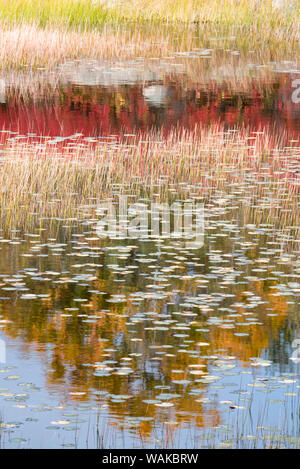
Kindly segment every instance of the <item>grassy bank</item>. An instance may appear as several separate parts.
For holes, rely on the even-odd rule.
[[[123,22],[169,22],[190,23],[196,21],[202,23],[214,23],[230,25],[260,25],[266,29],[279,26],[290,32],[299,19],[300,7],[296,2],[288,2],[280,7],[276,1],[264,0],[164,0],[117,0],[113,1],[103,0],[1,0],[1,20],[10,23],[18,23],[25,22],[34,23],[42,27],[50,24],[55,25],[61,24],[67,27],[98,27],[108,22],[119,24]]]
[[[228,47],[242,51],[259,50],[267,55],[270,60],[275,60],[280,56],[285,59],[297,54],[299,46],[299,33],[300,5],[294,4],[288,8],[280,8],[273,6],[270,0],[223,0],[187,0],[167,1],[155,0],[148,2],[142,0],[117,2],[109,6],[108,2],[93,0],[11,0],[0,0],[1,52],[1,68],[52,66],[64,60],[84,57],[97,58],[115,58],[164,56],[175,52],[190,50],[194,47]]]

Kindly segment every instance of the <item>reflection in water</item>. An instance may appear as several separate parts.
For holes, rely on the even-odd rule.
[[[299,194],[288,183],[297,181],[298,168],[299,106],[291,98],[294,72],[278,70],[233,80],[230,67],[217,66],[206,72],[212,49],[193,51],[199,63],[185,75],[180,57],[171,57],[172,69],[162,61],[146,70],[141,65],[100,67],[98,63],[65,65],[52,83],[35,81],[27,88],[13,82],[7,84],[0,107],[1,142],[8,142],[10,161],[14,166],[14,153],[50,155],[48,147],[59,150],[59,143],[70,137],[70,149],[82,145],[82,153],[102,136],[98,150],[111,164],[112,177],[124,172],[130,184],[138,175],[144,191],[150,176],[156,178],[151,197],[164,187],[166,201],[197,197],[197,189],[205,199],[205,245],[199,249],[188,248],[179,237],[138,239],[126,237],[99,239],[94,229],[100,215],[95,209],[99,196],[85,186],[86,200],[80,200],[80,170],[90,157],[79,159],[78,180],[72,178],[73,202],[80,201],[76,217],[67,217],[59,190],[50,184],[39,195],[29,165],[26,182],[32,193],[26,199],[23,188],[3,189],[1,204],[0,269],[0,332],[7,348],[7,362],[0,367],[0,434],[3,447],[273,447],[299,447],[299,421],[293,417],[299,414],[299,356],[295,343],[299,330],[300,265],[299,260],[298,218]],[[197,145],[192,139],[168,141],[149,142],[153,135],[163,136],[194,127],[214,130],[203,134]],[[265,132],[262,149],[267,141],[269,152],[258,161],[252,156],[259,145],[259,132],[238,142],[241,134],[227,132],[216,138],[218,127]],[[174,166],[169,168],[168,152],[173,152],[176,172],[182,155],[186,158],[177,174],[183,193],[175,185],[158,185],[166,175],[172,179]],[[150,138],[144,142],[117,139],[140,132]],[[187,160],[193,171],[189,187],[179,179],[186,174]],[[148,195],[137,191],[129,196],[141,203],[149,203]],[[112,197],[127,186],[120,184],[101,196]],[[144,147],[153,152],[155,157],[138,160]],[[285,147],[282,159],[274,160],[281,144]],[[65,166],[61,181],[66,181],[71,167]],[[24,230],[27,215],[32,228],[31,232]],[[63,197],[70,202],[70,186]],[[110,181],[104,169],[102,181]],[[219,168],[214,168],[217,151]],[[150,133],[154,129],[163,130],[160,134]],[[9,189],[16,192],[13,201]],[[49,164],[47,178],[53,169]],[[140,162],[136,169],[134,157]]]
[[[13,85],[7,88],[5,102],[0,105],[0,127],[24,135],[30,133],[53,136],[69,136],[79,132],[88,137],[103,135],[129,133],[163,128],[169,133],[174,127],[179,128],[192,129],[197,125],[205,126],[222,125],[226,128],[244,127],[253,130],[264,130],[274,137],[283,134],[284,143],[299,136],[299,124],[300,114],[299,105],[292,100],[294,77],[287,73],[272,73],[268,80],[251,80],[247,89],[236,89],[226,82],[210,81],[203,83],[185,84],[181,76],[174,75],[158,80],[146,80],[129,83],[108,85],[76,84],[69,81],[57,85],[55,89],[35,89],[33,94],[20,95],[18,89]]]
[[[239,409],[246,414],[252,386],[265,389],[271,422],[276,425],[276,408],[286,392],[294,399],[296,381],[292,374],[298,368],[289,359],[292,341],[299,324],[297,316],[299,289],[299,269],[296,254],[281,254],[268,227],[240,226],[241,211],[232,214],[232,206],[218,198],[210,202],[211,219],[206,236],[205,246],[198,250],[189,250],[181,240],[99,240],[93,229],[95,217],[92,213],[74,225],[70,233],[68,226],[59,226],[51,232],[46,228],[29,233],[16,232],[11,239],[2,239],[1,270],[1,321],[3,334],[22,342],[22,350],[30,354],[32,349],[40,353],[49,392],[55,392],[63,403],[71,405],[78,411],[84,403],[94,402],[94,412],[103,408],[119,431],[125,431],[125,447],[130,444],[130,433],[143,438],[145,445],[153,445],[155,432],[169,426],[177,433],[192,425],[194,438],[203,439],[200,428],[217,429],[228,424],[227,409]],[[35,386],[33,381],[24,395],[13,392],[10,399],[29,410],[37,397],[29,391]],[[261,401],[255,400],[253,412],[259,416]],[[215,444],[224,442],[221,434],[214,435]],[[244,436],[254,431],[247,422]],[[222,398],[227,389],[231,392],[228,399]],[[69,421],[59,416],[58,421]]]

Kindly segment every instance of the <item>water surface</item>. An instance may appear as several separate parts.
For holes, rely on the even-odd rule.
[[[236,182],[233,172],[231,183],[206,195],[198,188],[187,188],[184,194],[171,187],[167,197],[180,202],[197,194],[205,206],[205,245],[198,249],[188,249],[184,240],[170,237],[134,239],[127,236],[100,239],[95,229],[99,218],[96,201],[86,200],[75,220],[61,218],[38,220],[31,230],[7,225],[7,218],[2,217],[0,269],[0,337],[5,348],[0,371],[1,445],[6,448],[141,447],[206,448],[299,447],[299,307],[300,281],[299,238],[297,220],[300,193],[287,194],[294,209],[284,207],[285,194],[269,200],[268,186],[263,178],[248,176],[243,184]],[[146,63],[102,65],[84,62],[65,64],[50,77],[46,74],[28,81],[20,75],[7,80],[0,111],[1,140],[4,150],[7,143],[25,138],[36,145],[48,138],[55,145],[62,141],[93,142],[93,138],[111,138],[114,145],[126,135],[162,129],[166,135],[177,129],[193,129],[195,125],[224,130],[241,129],[266,132],[270,139],[270,151],[275,142],[286,148],[293,140],[292,155],[296,163],[300,124],[300,105],[292,101],[293,83],[299,72],[294,64],[250,64],[239,71],[238,55],[230,52],[233,62],[229,69],[208,66],[212,50],[199,50],[187,59],[180,57]],[[149,205],[155,195],[128,193],[132,201]],[[192,79],[191,68],[199,66],[202,73]],[[111,194],[117,198],[120,187]],[[272,203],[279,209],[271,212]]]

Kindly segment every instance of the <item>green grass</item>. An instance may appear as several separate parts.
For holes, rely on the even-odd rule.
[[[263,0],[259,3],[255,0],[154,0],[150,1],[142,0],[124,0],[111,5],[100,0],[1,0],[0,5],[1,19],[7,22],[17,23],[24,22],[33,22],[41,26],[62,24],[69,27],[98,27],[109,21],[118,24],[122,22],[147,22],[151,21],[178,22],[190,22],[194,21],[233,25],[258,25],[270,27],[280,26],[289,31],[300,18],[300,6],[295,5],[291,10],[284,8],[280,9],[273,7],[271,0]]]
[[[41,27],[49,25],[63,25],[69,27],[95,27],[103,25],[112,15],[103,6],[94,4],[91,0],[40,0],[36,1],[28,0],[14,0],[12,1],[2,0],[0,4],[0,10],[1,20],[7,23],[21,24],[22,23],[34,23]]]

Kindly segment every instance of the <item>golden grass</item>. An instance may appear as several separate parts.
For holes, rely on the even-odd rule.
[[[161,37],[157,45],[158,38],[146,40],[138,30],[133,36],[128,32],[119,30],[114,32],[109,29],[105,29],[100,32],[94,30],[83,33],[76,31],[69,31],[49,27],[42,29],[35,25],[24,24],[14,28],[3,27],[0,36],[0,61],[2,69],[13,67],[15,69],[25,68],[52,67],[67,60],[91,57],[99,60],[103,59],[130,58],[142,55],[148,57],[157,52],[160,56],[168,53],[168,43]]]
[[[260,25],[289,28],[296,24],[297,17],[299,18],[300,11],[299,4],[295,1],[286,1],[281,8],[277,1],[267,0],[159,0],[125,0],[121,3],[124,17],[137,19],[146,18],[156,20],[187,22],[197,21],[201,23],[214,23],[232,25]]]

